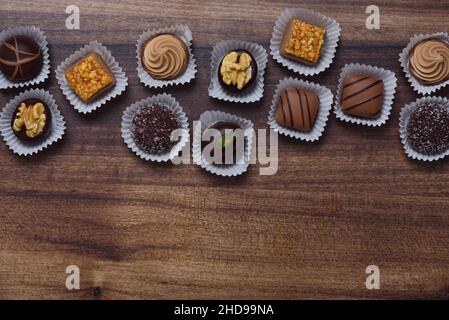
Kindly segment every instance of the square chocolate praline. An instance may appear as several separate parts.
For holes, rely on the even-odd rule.
[[[279,50],[281,55],[287,58],[293,59],[308,64],[316,64],[319,60],[324,42],[325,34],[326,30],[320,27],[303,21],[298,19],[291,19],[289,22],[285,30],[281,41]]]

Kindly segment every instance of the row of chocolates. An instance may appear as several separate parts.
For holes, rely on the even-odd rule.
[[[340,35],[340,26],[336,21],[313,11],[302,9],[285,9],[277,19],[270,46],[273,58],[286,67],[302,75],[313,75],[321,72],[331,65]],[[128,83],[126,75],[107,48],[97,42],[91,42],[67,58],[56,70],[56,77],[64,94],[75,109],[82,113],[92,112],[125,90]],[[338,119],[363,125],[380,126],[386,122],[390,113],[396,89],[396,78],[393,72],[376,67],[349,63],[342,69],[335,99],[334,109]],[[183,25],[146,31],[139,37],[137,45],[137,72],[142,83],[153,88],[187,83],[195,77],[196,67],[192,51],[192,34],[189,28]],[[324,130],[334,97],[329,89],[318,84],[287,77],[279,82],[268,118],[268,123],[272,129],[282,134],[306,141],[318,140]],[[264,74],[268,56],[264,48],[258,44],[239,41],[221,41],[212,50],[210,96],[227,101],[244,103],[258,101],[263,96]],[[33,154],[49,144],[49,136],[55,141],[63,136],[65,126],[62,118],[53,99],[47,92],[36,90],[26,92],[12,100],[4,109],[0,117],[1,131],[9,147],[18,154],[25,155]],[[182,127],[188,131],[187,119],[178,103],[175,107],[154,100],[152,103],[136,103],[125,110],[122,125],[122,134],[128,146],[142,158],[159,161],[168,161],[182,148],[181,141],[171,143],[170,135],[173,130]],[[3,31],[0,36],[0,88],[18,88],[44,82],[49,73],[49,56],[45,35],[37,27],[20,27]],[[449,154],[449,120],[447,116],[449,105],[445,98],[428,97],[417,101],[412,107],[406,106],[401,114],[401,137],[408,155],[419,160],[437,160]],[[420,93],[431,93],[449,84],[449,37],[444,32],[435,34],[414,36],[400,55],[400,62],[414,89]],[[221,114],[217,121],[206,126],[221,129],[234,129],[238,126],[222,119],[230,115]],[[228,175],[235,175],[235,170],[221,166]],[[156,96],[156,100],[175,99],[168,95]],[[234,141],[233,136],[222,141]],[[52,128],[59,128],[56,134]]]

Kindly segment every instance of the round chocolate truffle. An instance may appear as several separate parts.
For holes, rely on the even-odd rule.
[[[141,107],[136,113],[132,121],[131,130],[136,145],[148,153],[159,154],[169,152],[177,142],[171,140],[172,132],[181,127],[174,111],[167,107],[159,104]]]
[[[414,149],[420,153],[428,155],[433,155],[441,153],[448,149],[449,145],[449,113],[447,107],[439,104],[429,104],[418,107],[411,114],[407,126],[407,135],[409,143]]]
[[[243,159],[245,143],[244,131],[238,124],[231,122],[217,122],[205,130],[203,134],[202,144],[203,158],[207,163],[212,163],[218,165],[230,165],[238,163]],[[212,134],[212,141],[205,136],[206,131],[212,129],[218,130],[220,136],[218,137]],[[215,152],[220,150],[221,158],[215,160]]]
[[[189,51],[187,46],[178,36],[171,34],[163,34],[155,37],[146,42],[141,53],[141,59],[143,67],[153,78],[163,80],[175,79],[184,73],[187,68],[189,61]]]
[[[15,36],[6,40],[0,47],[0,68],[5,77],[12,81],[23,81],[31,79],[37,76],[42,69],[43,63],[42,53],[38,44],[31,38],[24,36]]]
[[[221,86],[230,92],[237,93],[244,91],[253,85],[257,76],[257,64],[255,59],[248,51],[242,50],[234,50],[225,55],[220,62],[218,70],[218,76]]]
[[[21,140],[28,141],[36,140],[47,135],[48,134],[51,122],[51,112],[46,104],[40,100],[36,99],[28,99],[19,104],[14,112],[14,116],[11,121],[11,125],[14,135]]]

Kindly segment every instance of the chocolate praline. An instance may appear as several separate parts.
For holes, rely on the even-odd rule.
[[[24,36],[15,36],[7,39],[5,42],[1,44],[0,51],[0,68],[5,77],[12,81],[23,81],[31,79],[38,75],[43,65],[42,53],[38,44],[31,38]]]
[[[18,139],[25,141],[32,141],[44,138],[48,135],[51,122],[51,112],[47,105],[41,100],[32,98],[25,100],[18,105],[15,110],[13,116],[11,120],[11,127],[14,134]],[[33,137],[28,136],[26,132],[26,127],[22,127],[22,130],[18,131],[14,130],[14,123],[17,118],[19,118],[18,114],[20,106],[24,103],[28,108],[37,104],[38,103],[42,103],[44,107],[44,113],[46,118],[45,120],[45,124],[41,132],[37,135]]]
[[[220,85],[225,89],[233,93],[239,93],[244,91],[249,88],[254,84],[257,77],[258,70],[257,69],[257,63],[251,53],[245,50],[240,49],[231,51],[224,56],[220,62],[217,72]],[[251,58],[246,68],[243,64],[245,63],[244,58]],[[244,78],[243,82],[239,81]]]
[[[433,155],[441,153],[448,149],[449,145],[449,112],[447,106],[430,103],[432,104],[423,105],[414,110],[411,114],[407,124],[407,137],[411,147],[420,153],[428,155]]]
[[[189,63],[189,50],[187,46],[181,38],[174,34],[160,34],[147,41],[144,45],[141,52],[141,59],[143,68],[149,73],[152,78],[160,80],[169,80],[179,78],[186,70]]]
[[[203,156],[206,160],[206,162],[218,165],[230,165],[235,164],[241,161],[243,157],[245,144],[246,143],[243,130],[237,123],[220,121],[207,128],[206,130],[214,129],[219,131],[221,137],[217,138],[214,135],[211,141],[203,141],[207,139],[202,139],[201,148],[203,152]],[[221,162],[217,163],[215,160],[215,150],[218,150],[221,149]],[[209,154],[204,154],[205,148],[210,145],[211,143],[213,147],[210,152],[205,152]],[[243,143],[243,145],[238,145],[239,143]]]
[[[299,131],[308,132],[312,130],[314,126],[318,112],[319,106],[319,97],[314,92],[295,88],[293,87],[289,87],[284,90],[279,98],[279,101],[276,108],[275,116],[277,123],[285,127],[292,128]]]
[[[374,76],[350,74],[345,80],[341,100],[341,108],[344,113],[356,117],[372,119],[379,117],[382,109],[384,92],[384,85],[383,80],[375,77]]]
[[[169,152],[177,142],[171,140],[172,132],[181,127],[174,111],[167,107],[160,104],[154,104],[152,105],[143,107],[138,110],[132,119],[131,130],[136,145],[148,153],[159,154]]]

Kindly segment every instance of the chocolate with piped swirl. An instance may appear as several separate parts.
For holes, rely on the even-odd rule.
[[[188,48],[184,42],[177,36],[172,34],[162,34],[154,37],[145,43],[142,50],[141,55],[142,64],[145,69],[154,79],[163,80],[169,80],[177,78],[184,73],[188,65],[189,59],[189,53]]]
[[[427,39],[417,44],[412,51],[409,58],[410,66],[410,71],[414,77],[424,85],[435,85],[443,82],[449,79],[449,44],[439,39]]]

